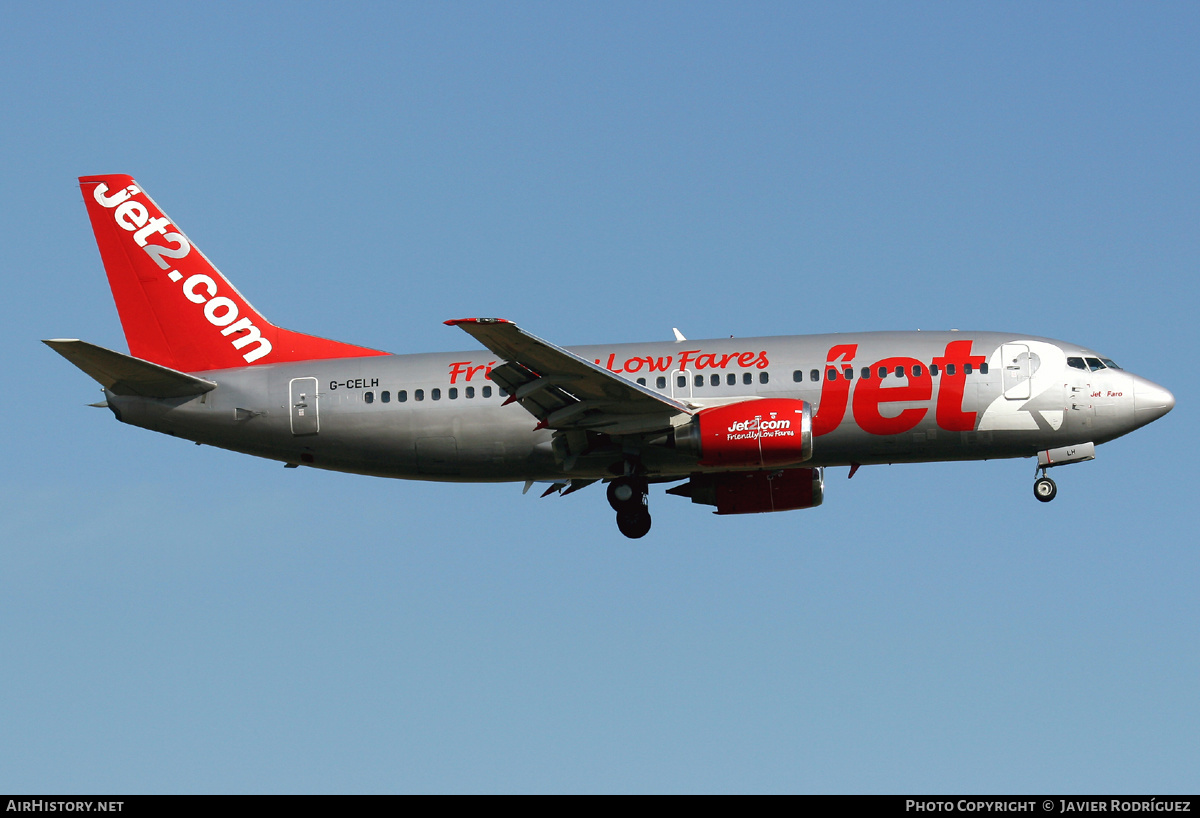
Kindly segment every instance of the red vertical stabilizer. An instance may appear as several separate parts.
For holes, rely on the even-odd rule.
[[[132,356],[185,372],[193,372],[308,360],[384,355],[388,353],[290,331],[272,325],[257,311],[127,174],[80,177],[81,190]]]

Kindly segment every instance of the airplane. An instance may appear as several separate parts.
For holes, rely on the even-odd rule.
[[[80,176],[81,189],[128,346],[128,355],[73,338],[43,341],[104,387],[104,405],[122,422],[204,444],[302,466],[385,477],[454,482],[550,483],[543,495],[565,495],[602,481],[621,534],[638,539],[652,528],[648,502],[650,484],[678,483],[665,492],[711,507],[720,515],[786,511],[822,505],[826,468],[874,464],[1036,457],[1034,497],[1046,503],[1058,494],[1048,468],[1095,459],[1095,447],[1160,418],[1175,406],[1171,392],[1088,348],[1048,338],[1013,333],[905,331],[690,340],[676,329],[674,341],[562,348],[498,317],[446,320],[480,344],[474,351],[398,355],[286,330],[266,321],[129,175]]]

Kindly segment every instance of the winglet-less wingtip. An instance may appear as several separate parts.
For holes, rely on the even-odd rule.
[[[463,324],[482,324],[505,323],[512,323],[506,319],[498,318],[465,318],[463,319],[452,319],[442,322],[448,326],[457,326]]]

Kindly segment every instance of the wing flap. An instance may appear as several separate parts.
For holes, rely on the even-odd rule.
[[[51,339],[42,341],[114,394],[158,398],[172,398],[198,395],[213,390],[217,384],[204,379],[76,339]]]

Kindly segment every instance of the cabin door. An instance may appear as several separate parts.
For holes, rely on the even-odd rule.
[[[676,370],[670,374],[671,384],[671,396],[676,399],[681,400],[690,400],[692,396],[692,386],[689,372],[685,370]]]
[[[317,434],[319,430],[319,416],[317,386],[317,378],[295,378],[290,381],[290,398],[291,428],[294,436]]]
[[[1023,344],[1004,344],[1001,348],[1002,375],[1004,396],[1010,400],[1027,400],[1031,397],[1030,380],[1032,373],[1032,362],[1029,347]]]

